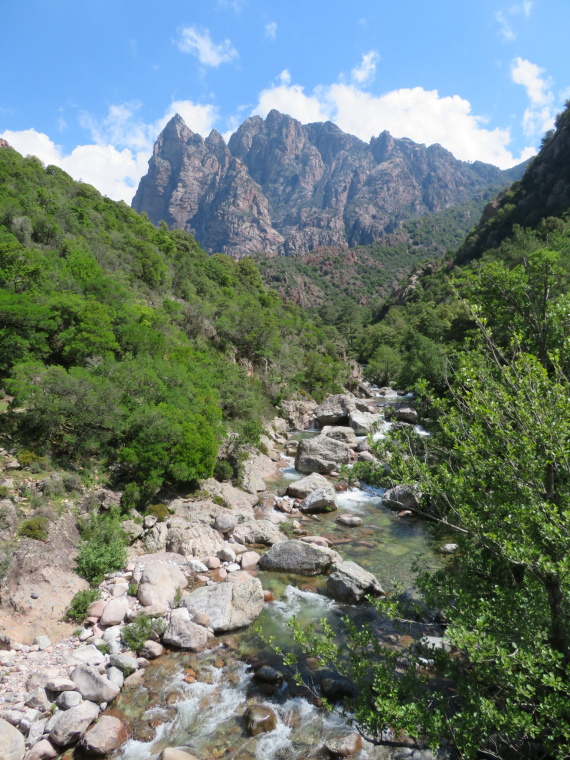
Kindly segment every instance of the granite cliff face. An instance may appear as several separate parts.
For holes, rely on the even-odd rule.
[[[439,145],[423,146],[406,139],[394,139],[387,131],[367,143],[344,132],[330,122],[305,125],[273,109],[265,120],[258,116],[248,118],[231,137],[227,146],[220,134],[214,131],[205,139],[190,131],[179,114],[172,118],[156,141],[147,174],[141,181],[132,205],[135,210],[147,213],[155,225],[164,219],[171,228],[183,228],[193,233],[205,249],[211,252],[225,252],[237,257],[261,251],[274,255],[304,254],[320,246],[350,247],[372,243],[395,229],[401,221],[442,210],[472,199],[491,185],[505,186],[523,172],[504,172],[488,164],[460,162]]]

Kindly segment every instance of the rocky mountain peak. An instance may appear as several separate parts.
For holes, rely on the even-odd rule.
[[[444,209],[469,200],[491,185],[504,186],[517,177],[482,162],[470,164],[456,160],[451,153],[438,145],[426,147],[406,138],[395,138],[386,130],[366,143],[330,122],[305,124],[274,109],[264,119],[257,115],[247,118],[227,142],[215,129],[204,140],[189,129],[178,113],[170,120],[156,142],[147,175],[143,177],[132,204],[137,211],[146,211],[156,225],[163,219],[172,227],[181,227],[192,232],[207,250],[226,252],[236,257],[261,251],[274,255],[305,253],[322,246],[345,248],[377,241],[406,219]]]

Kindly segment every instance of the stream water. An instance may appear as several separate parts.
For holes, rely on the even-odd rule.
[[[303,624],[325,619],[342,635],[341,617],[347,613],[358,620],[379,623],[375,610],[369,606],[345,607],[329,599],[322,593],[324,577],[310,578],[259,571],[263,588],[272,592],[277,600],[266,605],[256,623],[247,630],[215,639],[212,649],[199,654],[180,652],[159,658],[147,667],[144,686],[123,694],[114,702],[113,712],[125,718],[133,728],[133,738],[114,756],[112,760],[157,760],[164,747],[180,747],[204,760],[215,757],[230,760],[295,760],[331,757],[322,745],[329,737],[350,731],[348,718],[316,707],[303,689],[285,684],[270,697],[254,679],[246,661],[281,667],[280,661],[254,629],[260,629],[264,638],[272,635],[283,649],[296,650],[288,624],[293,615]],[[401,518],[381,505],[383,490],[362,486],[338,494],[338,512],[318,516],[318,521],[304,519],[303,526],[309,533],[328,537],[344,558],[353,560],[376,575],[385,590],[389,592],[397,585],[413,593],[413,565],[432,569],[442,561],[431,544],[423,524],[415,519]],[[277,729],[251,738],[244,729],[243,713],[251,702],[271,706],[277,716]],[[294,468],[293,461],[286,459],[280,477],[268,486],[279,492],[294,479],[302,477]],[[305,680],[318,682],[323,675],[314,662],[297,652]],[[360,527],[347,527],[335,522],[337,515],[348,512],[356,514],[364,521]],[[366,745],[357,758],[389,758],[390,752],[383,748]],[[390,423],[384,423],[375,437],[384,435]],[[302,433],[299,438],[316,433],[311,431]],[[384,625],[384,635],[392,632]]]

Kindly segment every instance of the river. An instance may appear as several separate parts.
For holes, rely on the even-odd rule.
[[[264,638],[272,636],[283,649],[296,650],[288,623],[293,615],[304,624],[326,619],[342,637],[341,617],[347,613],[359,620],[376,623],[380,635],[397,639],[392,628],[368,605],[354,607],[342,606],[322,594],[324,577],[310,578],[266,572],[258,572],[263,587],[275,594],[276,600],[267,604],[257,621],[250,628],[232,635],[218,637],[210,650],[200,653],[177,652],[159,658],[146,669],[144,686],[122,694],[113,705],[113,713],[125,718],[133,728],[133,738],[113,756],[113,760],[157,760],[164,747],[181,747],[202,760],[222,758],[229,760],[295,760],[331,757],[322,745],[327,738],[350,730],[348,717],[336,712],[329,713],[304,698],[302,689],[285,683],[272,695],[263,692],[269,687],[255,682],[247,663],[261,663],[282,668],[280,660],[257,633],[258,628]],[[397,587],[413,593],[413,565],[434,569],[441,562],[421,522],[413,518],[401,518],[382,505],[382,490],[363,485],[338,494],[338,511],[302,521],[309,533],[328,537],[345,559],[351,559],[375,574],[387,593]],[[277,714],[277,729],[254,737],[246,735],[242,715],[250,702],[269,705]],[[280,477],[267,486],[280,494],[293,479],[303,477],[294,469],[293,461],[284,457]],[[299,666],[307,683],[322,677],[322,668],[298,652],[300,657]],[[366,745],[357,756],[360,760],[390,757],[388,749]],[[355,513],[364,521],[360,527],[347,527],[334,521],[340,513]],[[383,436],[390,424],[385,422],[376,436]],[[299,438],[316,433],[301,433]]]

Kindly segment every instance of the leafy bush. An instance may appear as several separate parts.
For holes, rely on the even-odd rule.
[[[20,450],[17,455],[18,460],[24,469],[30,469],[30,466],[36,466],[40,471],[47,463],[46,458],[38,455],[36,453],[29,450]]]
[[[49,524],[48,518],[44,516],[37,516],[30,519],[21,524],[18,532],[20,536],[40,541],[46,541],[48,537],[48,533],[47,529]]]
[[[121,633],[123,640],[130,650],[137,652],[143,647],[145,641],[152,639],[158,639],[165,630],[167,626],[166,621],[161,618],[152,618],[145,614],[140,614],[133,623],[124,626]]]
[[[49,479],[44,482],[43,494],[47,497],[57,498],[61,497],[65,495],[65,488],[62,480],[56,479]]]
[[[146,511],[146,515],[154,516],[157,518],[157,522],[164,522],[170,515],[168,509],[165,505],[161,503],[157,503],[148,507]]]
[[[65,473],[62,477],[63,484],[65,488],[68,493],[79,492],[82,488],[82,482],[80,476],[76,473]]]
[[[127,559],[126,547],[129,540],[120,526],[120,516],[115,513],[106,515],[91,515],[89,520],[79,525],[83,540],[76,561],[76,572],[87,580],[93,585],[100,583],[106,573],[123,569]]]
[[[0,486],[0,498],[5,498],[9,497],[10,493],[10,489],[6,486]]]
[[[63,618],[65,621],[72,622],[82,623],[87,616],[89,606],[95,601],[101,598],[100,589],[85,589],[76,593],[65,611]]]
[[[214,478],[220,482],[225,482],[229,481],[233,478],[234,474],[233,468],[231,464],[228,460],[224,459],[217,459],[214,469]]]

